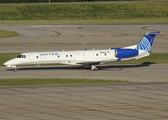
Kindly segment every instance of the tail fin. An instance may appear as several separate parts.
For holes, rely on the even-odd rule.
[[[145,50],[150,52],[151,50],[155,35],[160,34],[160,32],[158,31],[156,32],[151,32],[145,33],[141,40],[140,41],[137,45],[135,49],[140,50]]]

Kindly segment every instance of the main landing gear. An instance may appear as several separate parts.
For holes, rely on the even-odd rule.
[[[14,72],[17,72],[17,68],[14,68]]]
[[[91,69],[93,71],[97,71],[99,69],[94,65],[88,65],[83,67],[85,67],[85,69]]]
[[[91,65],[91,70],[93,71],[97,71],[98,69],[95,65]]]

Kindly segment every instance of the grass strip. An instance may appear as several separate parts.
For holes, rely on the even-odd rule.
[[[14,58],[20,54],[21,53],[0,53],[0,66],[2,66],[4,62],[5,62],[13,58]]]
[[[37,22],[48,23],[52,23],[50,22],[57,23],[90,23],[94,22],[95,23],[99,22],[103,23],[110,22],[120,22],[118,21],[127,22],[147,22],[167,22],[168,18],[168,11],[167,7],[168,5],[168,1],[156,1],[140,2],[136,2],[131,1],[127,2],[90,2],[82,3],[84,2],[75,3],[77,2],[66,3],[38,4],[0,4],[0,23],[4,24],[6,20],[9,25],[10,21],[16,24],[15,22],[23,24],[23,23],[30,22],[36,24]]]
[[[107,64],[152,64],[156,63],[154,64],[161,63],[168,63],[168,53],[151,53],[151,55],[147,57],[136,60],[125,61],[115,62],[110,62]],[[3,63],[10,59],[15,57],[21,53],[0,53],[0,66],[3,66]]]
[[[0,24],[138,24],[143,23],[147,24],[150,23],[148,24],[157,23],[166,23],[168,22],[168,18],[162,17],[163,18],[159,17],[161,18],[136,18],[120,19],[102,19],[86,20],[72,20],[74,19],[68,20],[6,20],[0,21]]]
[[[117,80],[105,80],[89,79],[68,79],[52,78],[1,78],[0,81],[0,86],[6,86],[13,85],[11,86],[20,85],[44,85],[59,84],[91,84],[106,83],[116,83],[123,82],[127,82],[129,81]]]
[[[0,30],[0,38],[11,37],[18,36],[18,33],[17,33],[13,31],[4,30]]]

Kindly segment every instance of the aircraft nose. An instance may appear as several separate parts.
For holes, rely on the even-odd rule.
[[[3,64],[6,66],[9,67],[15,66],[21,63],[20,60],[21,59],[16,58],[12,58],[14,59],[9,60]]]
[[[3,65],[10,66],[12,65],[14,61],[12,60],[14,59],[12,59],[8,61],[3,64]]]
[[[4,65],[8,65],[9,62],[8,61],[3,64]]]
[[[12,65],[10,63],[12,62],[8,61],[3,64],[3,65],[8,66]]]
[[[6,62],[2,65],[7,65],[7,62]]]

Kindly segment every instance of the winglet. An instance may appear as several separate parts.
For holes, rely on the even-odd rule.
[[[155,32],[151,32],[145,33],[141,40],[140,41],[137,45],[135,49],[140,50],[144,50],[151,51],[152,46],[154,39],[157,34],[161,34],[160,33],[159,31]]]

